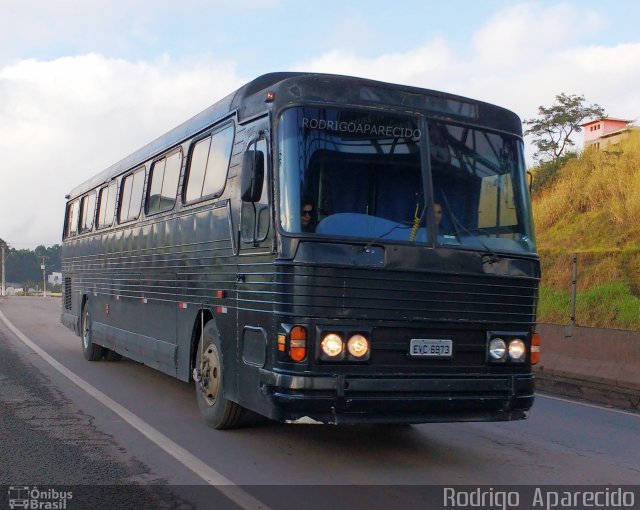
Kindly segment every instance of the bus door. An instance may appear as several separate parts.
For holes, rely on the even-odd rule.
[[[273,227],[271,175],[267,118],[263,119],[251,125],[247,131],[247,141],[238,190],[239,217],[237,283],[238,329],[238,388],[241,401],[251,407],[250,401],[258,397],[259,369],[267,363],[269,332],[273,330],[273,307],[272,302],[273,282]],[[252,189],[247,192],[247,186]]]

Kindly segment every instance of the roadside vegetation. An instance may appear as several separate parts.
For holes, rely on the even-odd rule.
[[[533,202],[538,247],[541,258],[543,275],[541,285],[538,321],[543,322],[568,323],[570,319],[572,270],[572,257],[576,252],[578,263],[576,317],[578,325],[640,330],[640,133],[635,132],[619,144],[602,151],[589,149],[579,156],[564,155],[550,162],[540,163],[534,171]]]
[[[27,294],[31,293],[28,289],[39,289],[40,291],[43,284],[43,275],[41,267],[44,260],[47,276],[52,272],[61,272],[61,245],[55,245],[47,247],[40,245],[33,250],[27,249],[17,249],[12,247],[10,243],[6,243],[5,256],[5,279],[7,286],[14,285],[23,290]],[[52,292],[59,292],[61,286],[51,286],[47,284],[47,293]],[[0,239],[0,246],[6,242]]]

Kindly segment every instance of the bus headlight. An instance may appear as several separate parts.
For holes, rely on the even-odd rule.
[[[493,361],[503,361],[505,358],[507,346],[504,340],[500,338],[493,338],[489,344],[489,353]]]
[[[330,358],[335,358],[339,356],[343,353],[344,348],[344,344],[342,338],[338,335],[334,333],[328,333],[323,339],[321,343],[321,348],[324,355]]]
[[[354,358],[363,359],[368,356],[369,352],[369,342],[363,335],[359,334],[355,334],[348,339],[347,345],[347,349],[350,355],[354,357]]]
[[[519,332],[487,331],[487,351],[486,358],[488,363],[503,364],[525,364],[529,359],[528,332]],[[532,346],[531,351],[531,363],[534,363],[534,349]]]
[[[509,343],[508,350],[508,354],[511,361],[518,362],[524,362],[526,357],[526,348],[525,344],[522,340],[518,339],[514,339]]]

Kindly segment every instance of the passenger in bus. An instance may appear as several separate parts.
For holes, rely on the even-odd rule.
[[[315,232],[315,223],[314,219],[313,214],[314,209],[311,200],[304,200],[301,209],[301,226],[302,232]]]
[[[436,201],[434,204],[434,213],[439,235],[449,235],[455,233],[453,228],[449,219],[443,222],[444,213],[442,205]]]
[[[437,226],[440,226],[441,220],[442,222],[443,210],[441,204],[438,202],[434,202],[434,212]]]

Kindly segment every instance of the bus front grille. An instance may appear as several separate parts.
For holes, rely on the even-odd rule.
[[[346,269],[291,266],[279,273],[280,281],[276,281],[276,295],[280,298],[274,301],[276,311],[286,315],[309,317],[316,319],[347,319],[373,321],[398,321],[414,323],[485,323],[529,326],[535,323],[537,296],[537,277],[508,277],[479,274],[452,274],[417,272],[398,272],[352,268]]]

